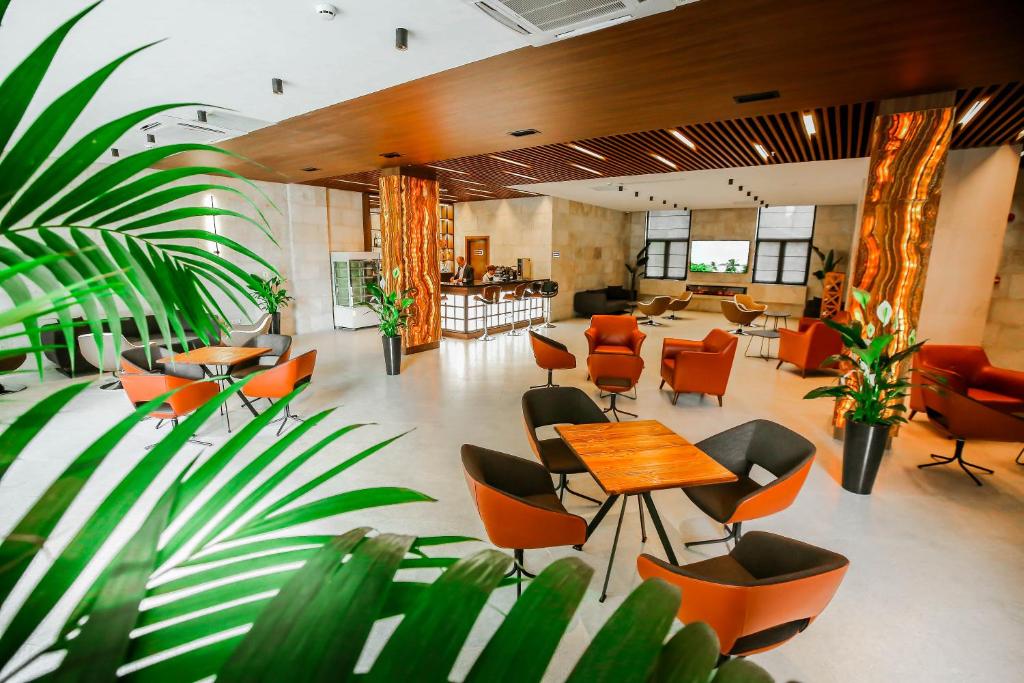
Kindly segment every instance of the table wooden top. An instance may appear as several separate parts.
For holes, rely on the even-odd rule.
[[[731,482],[737,479],[735,475],[687,440],[656,420],[637,420],[639,421],[556,426],[556,430],[569,447],[583,462],[605,492],[611,495],[628,495],[663,489]]]
[[[208,346],[156,360],[157,363],[174,363],[204,365],[234,365],[263,355],[273,351],[269,348],[255,347]]]

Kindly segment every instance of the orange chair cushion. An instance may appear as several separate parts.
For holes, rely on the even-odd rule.
[[[634,355],[631,349],[627,346],[620,346],[603,344],[595,347],[593,353],[604,354]]]

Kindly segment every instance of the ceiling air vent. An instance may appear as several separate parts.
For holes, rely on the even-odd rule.
[[[562,39],[573,37],[675,8],[689,2],[684,0],[463,0],[474,5],[483,12],[506,27],[528,37],[529,42],[534,45],[541,45]]]
[[[741,104],[776,99],[780,97],[779,91],[775,90],[737,95],[736,94],[733,98],[736,103]]]

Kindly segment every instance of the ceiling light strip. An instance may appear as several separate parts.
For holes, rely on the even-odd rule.
[[[816,133],[816,125],[814,113],[810,111],[806,111],[801,116],[802,121],[805,131],[808,136],[814,136]]]
[[[531,167],[527,164],[496,155],[488,155],[489,158],[511,164],[521,167],[525,168],[529,168]]]
[[[535,181],[539,181],[539,178],[515,172],[509,171],[503,171],[503,173]]]
[[[976,116],[989,100],[990,98],[986,97],[974,101],[958,121],[956,125],[963,127],[970,123]]]
[[[693,151],[697,151],[696,144],[692,140],[677,129],[670,129],[669,133],[679,141],[688,147]]]
[[[654,159],[675,170],[678,170],[678,166],[676,163],[661,155],[650,151],[649,156]]]
[[[574,143],[567,143],[567,147],[592,157],[603,161],[606,160],[606,157],[596,152]]]
[[[468,175],[468,173],[464,171],[453,169],[443,167],[429,164],[426,165],[426,166],[433,169],[445,172],[460,174],[464,175]]]
[[[569,166],[570,165],[574,167],[590,173],[599,176],[603,175],[603,173],[594,169],[578,164],[570,162]]]

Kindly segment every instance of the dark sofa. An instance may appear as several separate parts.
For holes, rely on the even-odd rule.
[[[603,289],[591,290],[577,292],[574,296],[574,309],[577,316],[584,317],[603,314],[617,314],[629,312],[629,294],[622,286],[611,286]]]
[[[78,335],[91,333],[90,327],[84,319],[79,317],[71,320],[76,325],[71,353],[67,347],[64,333],[55,319],[41,322],[41,339],[44,346],[57,346],[44,352],[45,356],[56,365],[58,371],[70,377],[77,375],[95,375],[96,369],[78,352],[77,339]],[[131,344],[140,345],[142,340],[142,335],[133,317],[120,318],[121,333]],[[155,317],[150,315],[146,319],[150,342],[165,343]],[[202,345],[187,322],[181,321],[188,342],[189,349]],[[176,337],[172,342],[176,350],[181,350],[180,342]],[[105,332],[110,332],[109,326],[105,321],[100,325]],[[72,353],[75,359],[72,364]]]

